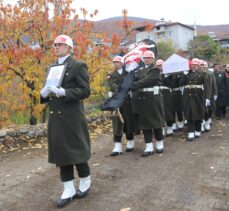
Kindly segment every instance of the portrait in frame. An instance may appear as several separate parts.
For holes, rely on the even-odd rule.
[[[53,86],[53,85],[59,88],[60,86],[61,88],[61,85],[65,72],[67,65],[68,64],[58,64],[56,65],[52,65],[49,67],[45,82],[45,87],[49,86]]]

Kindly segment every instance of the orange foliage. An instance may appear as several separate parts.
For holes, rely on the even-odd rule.
[[[111,68],[111,57],[114,53],[118,52],[119,44],[121,40],[117,35],[113,35],[111,38],[106,35],[93,32],[93,22],[87,20],[87,15],[94,17],[99,12],[96,10],[90,15],[86,9],[81,8],[84,17],[83,21],[78,19],[78,15],[73,8],[69,7],[73,0],[63,0],[59,1],[49,0],[38,0],[34,1],[28,0],[18,0],[16,6],[6,5],[0,0],[0,87],[0,125],[7,123],[11,115],[20,112],[26,113],[39,119],[44,106],[39,104],[39,93],[43,83],[47,66],[55,61],[52,50],[52,44],[55,37],[60,34],[67,34],[74,40],[75,46],[74,50],[76,58],[85,61],[89,68],[92,91],[98,93],[102,94],[106,91],[103,85],[107,73]],[[124,9],[122,27],[129,32],[133,23],[128,21],[127,16],[127,10]],[[98,36],[101,43],[98,46],[94,41]],[[49,8],[54,8],[54,16],[50,17],[51,12]]]

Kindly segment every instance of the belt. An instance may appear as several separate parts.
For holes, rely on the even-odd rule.
[[[179,88],[172,88],[172,91],[181,91],[182,87],[177,87]]]
[[[204,89],[203,85],[185,85],[184,88],[187,89],[202,89],[203,90]]]
[[[139,89],[139,92],[154,92],[155,95],[158,95],[159,93],[160,87],[159,86],[156,86],[152,87]]]
[[[167,90],[171,91],[171,89],[169,87],[165,86],[160,86],[160,89],[163,90]]]

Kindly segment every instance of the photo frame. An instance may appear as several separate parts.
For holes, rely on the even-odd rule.
[[[44,87],[50,86],[54,86],[53,85],[59,88],[59,86],[60,88],[63,80],[63,76],[64,77],[67,65],[68,64],[58,64],[56,65],[51,65],[48,70],[46,78]]]

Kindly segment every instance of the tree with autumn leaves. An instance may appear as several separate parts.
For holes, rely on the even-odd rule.
[[[52,51],[53,40],[57,35],[64,34],[70,35],[75,44],[74,53],[76,58],[84,61],[88,66],[90,77],[92,92],[102,94],[105,92],[105,87],[101,85],[105,79],[107,72],[110,68],[111,62],[110,55],[117,53],[121,39],[116,34],[109,38],[105,33],[95,33],[93,30],[93,22],[87,20],[87,16],[94,17],[98,12],[96,9],[93,14],[89,14],[85,9],[81,9],[84,19],[79,19],[75,9],[71,7],[72,0],[63,0],[59,1],[47,0],[19,0],[15,6],[9,4],[5,5],[1,0],[0,5],[0,98],[0,127],[10,122],[10,117],[19,113],[30,116],[30,123],[35,125],[45,107],[39,103],[39,92],[42,87],[46,72],[46,68],[55,61]],[[126,12],[125,10],[123,26],[125,30],[129,30],[128,22],[126,18]],[[97,45],[94,41],[95,37],[103,41],[103,45]],[[53,18],[49,15],[54,11]]]

